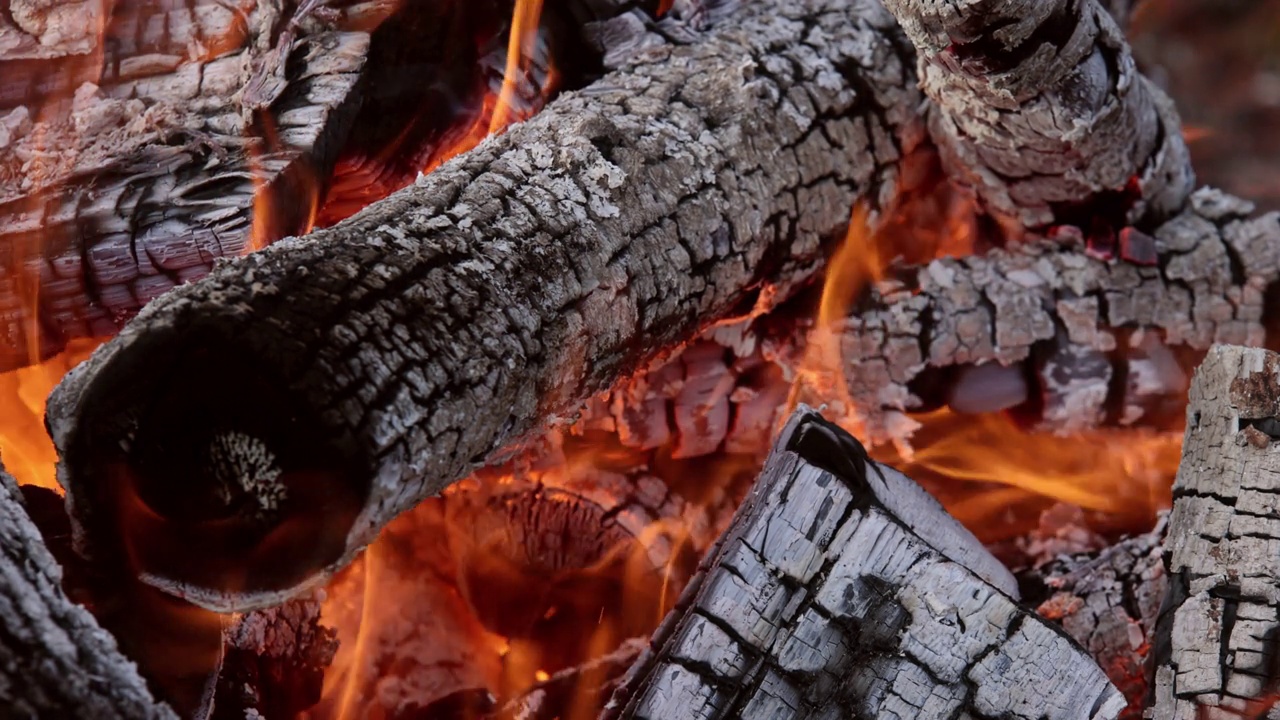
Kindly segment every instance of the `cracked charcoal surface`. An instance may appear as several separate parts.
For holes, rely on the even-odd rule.
[[[114,340],[67,378],[51,400],[49,418],[64,461],[62,472],[80,522],[95,536],[112,523],[95,494],[94,467],[152,429],[133,427],[174,371],[181,378],[184,348],[231,356],[287,397],[288,408],[243,406],[245,416],[318,418],[369,494],[348,536],[314,573],[338,568],[398,513],[465,474],[485,456],[607,386],[656,353],[691,337],[707,323],[762,298],[780,297],[815,273],[834,239],[841,236],[855,199],[880,207],[894,196],[895,161],[923,138],[914,116],[920,100],[894,21],[878,4],[815,1],[803,3],[754,3],[696,43],[650,49],[584,91],[564,95],[536,117],[445,165],[413,186],[333,228],[281,243],[217,270],[153,303]],[[294,589],[267,586],[255,594],[200,593],[199,602],[225,609],[266,604]]]
[[[0,713],[7,717],[91,717],[106,720],[177,719],[167,706],[156,703],[135,665],[118,651],[115,639],[95,621],[85,608],[70,601],[61,588],[62,571],[23,508],[22,495],[13,479],[0,469]]]
[[[1209,717],[1276,717],[1280,711],[1273,706],[1280,683],[1280,486],[1280,464],[1273,438],[1254,427],[1253,422],[1280,416],[1280,355],[1260,348],[1216,346],[1197,371],[1191,387],[1183,455],[1175,485],[1166,551],[1169,588],[1156,630],[1153,652],[1157,662],[1152,706],[1147,716],[1172,720],[1200,720],[1204,706],[1214,707]]]
[[[29,31],[0,22],[0,74],[7,80],[0,92],[0,242],[13,249],[0,260],[0,372],[60,353],[70,339],[110,336],[144,304],[178,284],[207,273],[217,258],[241,255],[251,240],[255,191],[262,190],[275,215],[258,229],[274,236],[301,231],[308,219],[304,200],[327,171],[349,124],[371,36],[362,23],[379,10],[340,3],[330,10],[341,20],[331,27],[289,2],[197,0],[173,3],[126,2],[110,5],[109,17],[98,17],[103,35],[82,38],[84,42],[36,47]],[[0,9],[28,18],[53,39],[78,36],[100,7],[59,3],[55,12],[27,0],[3,0]],[[263,122],[270,123],[275,146],[258,140]],[[38,327],[39,345],[28,347],[32,326]]]
[[[1107,8],[1094,0],[968,0],[951,4],[924,0],[886,0],[920,53],[919,70],[924,90],[933,101],[929,128],[950,173],[973,187],[989,209],[1026,228],[1043,229],[1055,224],[1102,220],[1114,228],[1128,222],[1158,222],[1180,211],[1195,184],[1177,113],[1167,96],[1137,72],[1129,47]]]
[[[951,519],[914,483],[894,471],[857,457],[863,477],[838,477],[786,449],[795,419],[775,448],[757,486],[677,606],[654,637],[652,651],[631,672],[604,715],[609,718],[835,717],[974,718],[1115,718],[1125,702],[1087,653],[1000,590],[1011,589],[1012,578],[981,575],[943,555],[939,550],[980,545],[965,530],[937,529]],[[926,527],[936,540],[929,542],[916,532]],[[893,512],[886,500],[904,509]]]

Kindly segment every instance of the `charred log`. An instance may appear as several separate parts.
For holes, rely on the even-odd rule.
[[[988,209],[1022,228],[1041,230],[1066,222],[1111,230],[1134,222],[1146,227],[1178,213],[1195,184],[1176,111],[1166,95],[1138,73],[1124,36],[1104,5],[1096,0],[1055,0],[1049,3],[1020,0],[970,0],[960,3],[937,3],[924,0],[886,0],[920,53],[919,68],[922,85],[932,102],[929,128],[951,174],[973,187]]]
[[[70,601],[61,588],[62,572],[24,508],[21,492],[10,476],[0,471],[0,706],[8,717],[88,717],[109,719],[177,718],[171,708],[156,701],[133,662],[119,652],[116,642],[83,607]]]
[[[40,6],[30,24],[53,37],[75,38],[76,53],[57,58],[33,57],[37,36],[11,29],[18,47],[0,57],[0,118],[0,243],[11,249],[0,258],[1,370],[16,368],[59,352],[71,338],[111,335],[144,304],[178,284],[207,273],[216,258],[241,255],[251,244],[308,230],[317,199],[360,96],[357,88],[369,47],[368,24],[376,24],[384,3],[342,3],[320,10],[320,2],[201,2],[186,5],[126,2],[100,7],[99,24],[88,23],[77,9],[92,4],[18,3],[8,9],[21,19],[20,6]]]
[[[1174,506],[1170,515],[1166,557],[1169,585],[1156,630],[1153,650],[1156,661],[1152,704],[1148,717],[1175,720],[1275,717],[1280,691],[1280,533],[1280,471],[1272,444],[1280,425],[1280,355],[1263,349],[1216,345],[1197,371],[1191,387],[1183,455],[1174,489]]]
[[[983,256],[941,259],[880,284],[870,300],[856,308],[839,332],[847,386],[853,402],[848,415],[873,443],[908,440],[915,425],[905,412],[951,402],[959,412],[1014,409],[1035,426],[1056,431],[1074,431],[1103,424],[1124,425],[1165,422],[1185,390],[1185,376],[1213,342],[1259,345],[1276,340],[1268,310],[1280,272],[1280,213],[1251,216],[1252,205],[1213,190],[1201,189],[1194,194],[1187,209],[1148,235],[1156,260],[1148,264],[1118,255],[1108,257],[1080,244],[1045,243],[989,252]],[[938,372],[961,373],[986,364],[1007,368],[984,376],[950,375],[939,383]],[[974,408],[956,394],[969,384],[985,404]],[[781,347],[801,347],[793,338],[776,342]],[[785,363],[794,366],[800,361],[792,352]],[[947,396],[936,392],[939,386],[949,387]]]
[[[807,408],[800,409],[785,428],[755,488],[673,612],[655,635],[651,651],[634,667],[606,711],[607,718],[841,717],[996,718],[1116,717],[1125,702],[1090,657],[1050,625],[1017,604],[1013,577],[911,479],[870,461],[854,439]]]
[[[50,427],[63,454],[62,476],[89,550],[100,555],[125,542],[148,580],[213,608],[245,608],[270,604],[342,566],[395,515],[465,474],[488,455],[720,317],[767,307],[819,269],[832,240],[843,233],[855,198],[881,205],[894,195],[895,162],[922,137],[912,120],[919,99],[891,17],[874,3],[750,4],[706,38],[648,51],[585,91],[564,96],[540,114],[347,222],[300,240],[286,240],[166,295],[66,380],[49,404]],[[125,517],[145,507],[146,523]]]

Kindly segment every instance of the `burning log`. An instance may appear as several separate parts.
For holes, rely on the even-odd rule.
[[[1263,349],[1216,345],[1196,373],[1191,389],[1183,457],[1176,481],[1166,551],[1169,587],[1156,629],[1154,645],[1156,664],[1152,709],[1149,717],[1177,720],[1274,717],[1280,690],[1280,613],[1280,470],[1271,444],[1280,425],[1280,355]]]
[[[163,296],[66,380],[49,403],[49,425],[63,456],[62,477],[88,553],[130,559],[147,579],[213,609],[241,609],[271,604],[344,564],[395,515],[460,477],[490,454],[718,318],[765,308],[820,268],[831,241],[843,233],[855,198],[883,206],[895,193],[896,161],[922,139],[912,120],[919,101],[893,20],[877,4],[751,3],[704,40],[649,50],[584,91],[565,95],[538,115],[343,224],[301,239],[283,241]]]
[[[872,301],[860,306],[834,331],[841,345],[852,418],[874,443],[906,440],[916,425],[903,412],[948,403],[961,412],[990,411],[1022,406],[1040,427],[1071,432],[1105,423],[1126,424],[1156,420],[1183,391],[1184,374],[1215,341],[1259,346],[1276,335],[1267,314],[1280,273],[1280,212],[1250,217],[1252,205],[1214,190],[1202,189],[1193,194],[1188,208],[1156,229],[1153,236],[1129,228],[1120,235],[1150,245],[1151,262],[1108,258],[1080,245],[1033,244],[966,258],[937,260],[899,280],[881,283]],[[965,374],[986,364],[1003,369],[982,377]],[[983,398],[981,408],[968,406],[963,393]],[[950,382],[941,382],[936,370],[948,369]],[[781,340],[780,346],[802,347],[796,340]],[[1195,352],[1181,358],[1180,346]],[[930,387],[948,387],[946,396]]]
[[[1138,73],[1124,36],[1104,5],[1094,0],[967,0],[961,3],[937,3],[924,0],[886,0],[920,53],[919,71],[924,92],[933,100],[929,128],[950,173],[973,187],[989,209],[1021,228],[1044,229],[1063,223],[1117,227],[1142,221],[1159,221],[1179,212],[1195,184],[1176,111],[1167,96]]]
[[[134,664],[118,651],[116,642],[82,606],[72,603],[61,589],[62,572],[24,508],[21,491],[9,475],[0,470],[0,706],[8,717],[85,717],[127,720],[143,718],[177,718],[171,709],[155,700]]]
[[[634,667],[605,712],[607,718],[688,717],[788,717],[805,707],[816,716],[945,718],[963,715],[1012,718],[1116,717],[1126,702],[1088,655],[1049,624],[1017,604],[1013,577],[911,479],[869,460],[856,440],[805,407],[785,427],[756,487],[671,614],[655,635],[651,651]]]
[[[144,304],[178,284],[207,273],[216,258],[241,255],[254,243],[309,229],[322,184],[351,121],[369,43],[369,28],[387,3],[343,4],[322,8],[320,2],[205,1],[159,11],[153,3],[125,2],[93,7],[105,15],[90,23],[80,12],[91,5],[4,0],[0,7],[25,23],[0,29],[17,44],[0,57],[0,182],[0,243],[13,250],[0,259],[0,316],[0,372],[59,353],[69,339],[111,335]],[[50,58],[37,29],[52,39],[67,38],[57,57]],[[280,208],[271,217],[254,211],[255,203]]]

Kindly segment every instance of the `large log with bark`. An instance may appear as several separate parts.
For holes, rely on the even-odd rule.
[[[605,718],[840,717],[1115,718],[1126,703],[1089,655],[1047,622],[1017,604],[1013,577],[920,487],[898,472],[870,461],[856,440],[808,408],[800,407],[781,434],[759,481],[673,612],[654,636],[652,649],[633,668],[606,710]]]
[[[1263,349],[1215,345],[1197,371],[1190,392],[1182,463],[1176,480],[1166,548],[1169,587],[1155,633],[1153,652],[1156,661],[1152,704],[1147,717],[1175,720],[1196,720],[1200,718],[1274,718],[1280,711],[1280,544],[1280,465],[1273,442],[1280,434],[1280,355]]]
[[[120,653],[115,640],[85,608],[69,600],[62,588],[62,571],[24,508],[22,494],[13,479],[0,469],[0,715],[7,717],[87,717],[125,720],[177,718],[169,707],[157,702],[133,662]]]
[[[231,610],[271,603],[344,563],[396,514],[466,473],[493,452],[717,319],[765,307],[816,272],[857,198],[881,207],[895,194],[896,161],[923,138],[913,118],[919,101],[893,20],[878,4],[817,2],[750,4],[704,39],[647,50],[585,91],[565,95],[535,117],[339,226],[270,247],[164,296],[65,381],[50,403],[49,424],[63,455],[61,477],[91,553],[103,555],[125,542],[149,580],[211,607]]]

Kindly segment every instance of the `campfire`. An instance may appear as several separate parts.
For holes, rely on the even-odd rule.
[[[1196,181],[1175,106],[1135,63],[1124,34],[1133,3],[1092,0],[806,0],[613,2],[358,0],[68,3],[0,0],[0,265],[5,340],[0,364],[0,580],[0,717],[409,719],[768,718],[1280,718],[1280,465],[1280,355],[1272,353],[1280,262],[1280,215]]]

